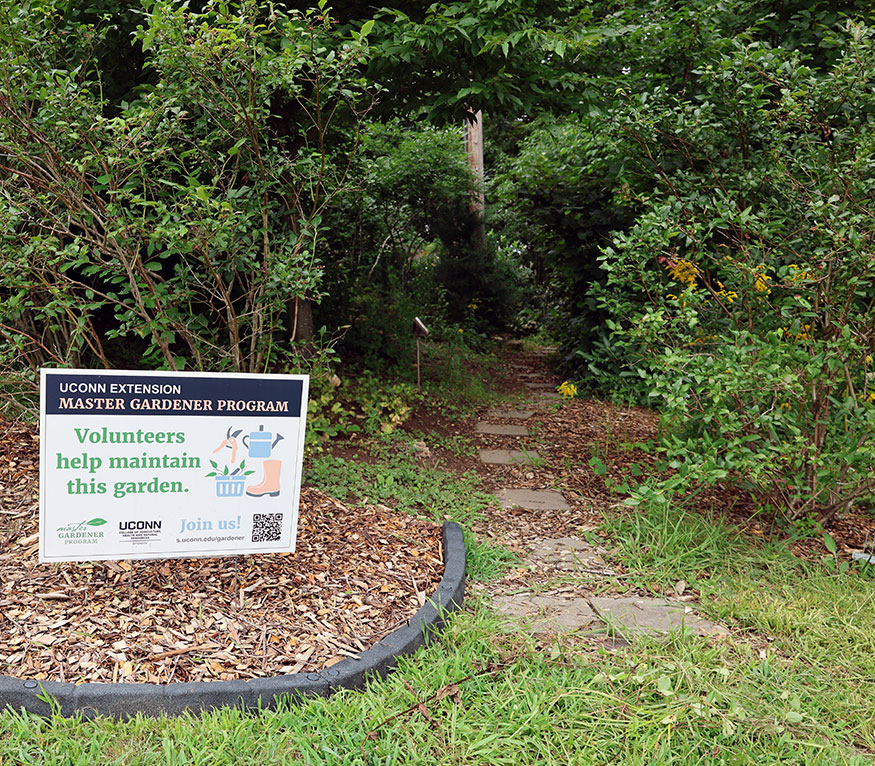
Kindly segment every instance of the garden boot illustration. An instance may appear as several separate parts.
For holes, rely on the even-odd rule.
[[[247,488],[246,495],[254,497],[262,497],[266,495],[272,497],[280,496],[280,482],[282,461],[278,460],[264,460],[264,475],[263,479],[260,483]]]

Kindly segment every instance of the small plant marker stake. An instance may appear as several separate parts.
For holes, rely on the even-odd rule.
[[[420,338],[425,337],[429,334],[429,330],[421,320],[416,316],[413,321],[412,333],[415,338],[416,346],[416,358],[417,380],[417,390],[421,390],[421,375],[420,352]]]

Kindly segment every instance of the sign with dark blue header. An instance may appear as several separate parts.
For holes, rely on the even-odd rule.
[[[293,551],[295,546],[309,380],[307,376],[275,375],[66,370],[43,369],[41,377],[40,561],[52,561],[237,555],[243,553]]]
[[[108,378],[108,373],[92,373],[78,374],[45,370],[43,391],[46,415],[71,414],[129,414],[151,416],[179,415],[213,417],[234,413],[251,414],[265,413],[272,416],[298,418],[301,412],[303,381],[263,376],[253,379],[224,375],[173,374],[172,380],[139,373]]]

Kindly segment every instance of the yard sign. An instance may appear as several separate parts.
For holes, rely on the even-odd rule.
[[[308,376],[71,370],[41,370],[40,511],[40,562],[219,556],[295,550],[309,380]]]

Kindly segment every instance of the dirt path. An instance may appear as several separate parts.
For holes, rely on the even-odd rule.
[[[592,640],[603,641],[608,624],[627,631],[666,632],[683,626],[700,634],[727,634],[725,628],[698,617],[691,606],[695,596],[678,592],[673,599],[658,599],[622,588],[623,564],[606,562],[608,551],[589,534],[598,528],[604,511],[621,503],[623,498],[609,490],[605,479],[621,482],[652,459],[638,447],[656,438],[657,420],[655,414],[642,408],[623,408],[596,401],[565,397],[556,392],[562,382],[549,368],[549,349],[523,350],[511,344],[503,354],[502,386],[516,396],[512,404],[484,409],[469,427],[478,451],[470,463],[501,502],[473,527],[479,537],[508,547],[520,556],[520,564],[498,581],[474,586],[490,597],[496,610],[529,626],[537,634],[547,637],[557,632],[575,631]],[[604,475],[597,475],[589,461],[596,456],[605,467]]]

